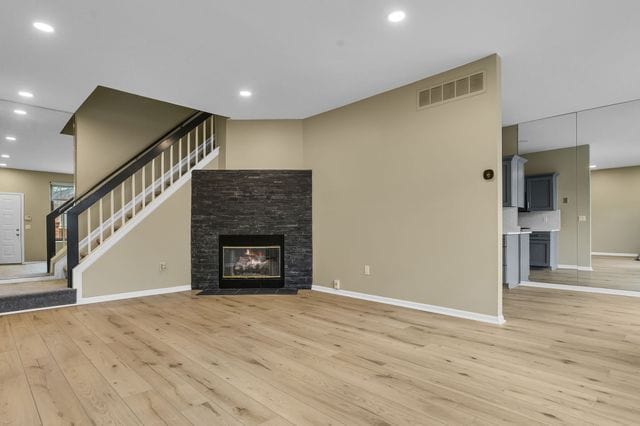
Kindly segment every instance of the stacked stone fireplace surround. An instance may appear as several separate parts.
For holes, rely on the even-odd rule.
[[[191,236],[192,258],[192,288],[204,290],[206,294],[265,293],[294,293],[300,289],[310,289],[312,282],[312,176],[310,170],[199,170],[192,173],[192,219]],[[284,283],[280,289],[246,288],[241,291],[220,288],[219,251],[219,235],[284,235]]]

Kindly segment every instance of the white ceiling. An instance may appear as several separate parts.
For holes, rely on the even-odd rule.
[[[0,99],[19,100],[17,90],[26,89],[35,92],[32,104],[73,112],[98,84],[235,118],[304,118],[407,83],[497,52],[503,59],[503,122],[511,124],[640,97],[640,80],[635,75],[640,66],[640,24],[640,0],[597,1],[593,0],[350,0],[191,0],[187,1],[3,0],[0,5]],[[397,8],[406,11],[407,19],[398,25],[387,22],[386,15]],[[54,25],[55,34],[43,34],[31,26],[36,19]],[[239,89],[253,90],[254,96],[247,100],[238,96]]]
[[[61,130],[70,118],[70,114],[11,102],[0,101],[0,154],[9,154],[11,159],[0,158],[0,163],[6,163],[9,168],[66,173],[74,173],[74,166],[73,137],[59,134]],[[12,112],[16,109],[21,109],[27,112],[27,115],[17,115]],[[5,136],[14,136],[17,141],[6,141]]]
[[[590,145],[590,153],[591,163],[599,169],[632,166],[640,165],[640,101],[634,101],[560,116],[519,124],[519,153],[528,153],[570,147],[578,145]]]
[[[348,0],[191,0],[187,1],[7,0],[0,2],[0,79],[0,98],[16,100],[19,87],[35,91],[37,104],[73,112],[98,84],[237,118],[303,118],[497,52],[503,57],[504,123],[511,124],[640,97],[640,80],[634,77],[640,66],[639,0],[596,1],[592,0]],[[386,21],[387,12],[396,9],[406,10],[407,20],[395,26]],[[30,25],[36,20],[46,21],[56,28],[55,34],[41,34]],[[255,96],[249,100],[237,97],[239,88],[251,89]]]

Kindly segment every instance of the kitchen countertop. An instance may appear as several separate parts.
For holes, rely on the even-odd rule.
[[[522,230],[518,231],[503,231],[503,235],[515,235],[526,234],[530,234],[534,231],[528,230]]]

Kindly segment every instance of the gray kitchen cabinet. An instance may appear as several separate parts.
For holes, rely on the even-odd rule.
[[[526,159],[517,155],[503,157],[502,172],[503,170],[503,207],[516,207],[525,208],[525,177],[524,172]]]
[[[533,232],[530,237],[530,266],[537,268],[549,268],[553,270],[557,269],[558,261],[558,232]]]
[[[522,233],[519,237],[519,251],[520,265],[519,278],[521,282],[529,280],[530,268],[530,234]]]
[[[526,183],[526,211],[542,211],[557,210],[557,181],[558,173],[553,173],[541,175],[529,176],[525,177]]]
[[[520,263],[519,258],[519,234],[508,234],[503,236],[503,283],[512,288],[518,285],[520,281],[519,276]]]

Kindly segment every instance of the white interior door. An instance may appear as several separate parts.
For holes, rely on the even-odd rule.
[[[21,236],[22,228],[21,224],[22,214],[22,194],[12,194],[0,193],[0,264],[15,263],[22,263],[22,240]]]

